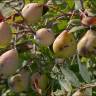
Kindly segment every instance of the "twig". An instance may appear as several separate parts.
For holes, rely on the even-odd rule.
[[[96,87],[96,81],[95,83],[87,84],[84,85],[79,88],[81,92],[83,90],[84,90],[88,88],[92,88]]]
[[[84,9],[83,2],[82,0],[80,0],[80,1],[82,8],[83,9]]]

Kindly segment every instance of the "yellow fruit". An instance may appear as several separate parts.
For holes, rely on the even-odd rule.
[[[42,4],[36,3],[32,3],[25,5],[25,6],[22,10],[22,15],[29,24],[33,24],[39,21],[37,20],[40,20],[40,17],[45,13],[46,13],[47,8]],[[45,7],[46,10],[44,10]]]
[[[0,74],[2,74],[6,77],[11,75],[15,73],[18,67],[19,62],[18,53],[16,49],[12,49],[4,53],[0,56]]]
[[[72,56],[76,51],[76,41],[72,33],[70,33],[66,30],[64,30],[55,40],[53,44],[53,50],[55,54],[59,57],[66,58]]]
[[[16,92],[20,92],[27,91],[27,90],[29,86],[28,87],[29,83],[29,73],[27,72],[23,72],[23,74],[19,74],[21,73],[15,75],[10,78],[8,82],[9,86],[12,90]]]
[[[41,44],[42,45],[46,46],[50,46],[53,42],[55,37],[54,34],[51,29],[43,28],[39,29],[36,33],[36,38],[37,42]]]
[[[82,56],[88,56],[96,54],[96,31],[90,30],[88,30],[78,43],[77,45],[77,49],[78,53]]]
[[[75,92],[72,96],[87,96],[83,93],[85,92],[80,92],[79,90]]]
[[[0,22],[0,48],[4,48],[9,45],[10,41],[11,41],[12,35],[10,31],[9,25],[5,22]]]

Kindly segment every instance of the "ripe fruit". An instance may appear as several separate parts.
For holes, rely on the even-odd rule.
[[[20,92],[27,91],[29,83],[29,73],[27,72],[22,72],[24,73],[19,73],[11,77],[8,82],[9,86],[12,90],[16,92]]]
[[[7,23],[2,21],[1,23],[0,21],[0,48],[6,48],[4,47],[8,46],[9,42],[10,43],[12,36],[11,31],[10,33],[10,29]]]
[[[42,45],[46,46],[50,46],[53,42],[55,37],[54,34],[51,29],[43,28],[39,29],[36,33],[36,38],[37,42],[41,44]]]
[[[79,90],[75,92],[72,96],[87,96],[83,93],[85,92],[80,92]]]
[[[55,54],[59,57],[67,58],[68,57],[72,55],[76,52],[76,41],[72,33],[70,33],[66,30],[64,30],[55,40],[53,44],[53,50]]]
[[[91,17],[85,16],[87,17],[83,17],[81,23],[88,26],[92,25],[96,25],[96,17]]]
[[[88,56],[96,54],[96,32],[92,30],[88,30],[78,43],[77,45],[77,49],[78,53],[82,56]]]
[[[47,11],[48,10],[47,6],[43,5],[44,4],[35,3],[31,3],[26,5],[25,6],[22,10],[22,15],[29,24],[33,24],[37,22],[38,22],[38,21],[42,15],[44,15]]]
[[[11,75],[15,73],[18,67],[19,61],[18,57],[18,53],[16,49],[12,49],[4,53],[0,56],[0,74],[2,74],[6,77]]]

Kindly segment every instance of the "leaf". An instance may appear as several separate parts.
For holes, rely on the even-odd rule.
[[[69,92],[73,91],[72,90],[72,87],[70,82],[67,80],[66,80],[62,79],[64,80],[59,80],[60,86],[61,84],[61,89],[64,90],[64,89]]]
[[[80,74],[84,80],[85,82],[89,83],[91,80],[90,75],[87,68],[85,64],[81,64],[81,62],[79,56],[77,54],[77,59],[79,66],[79,70]]]
[[[64,30],[64,28],[65,28],[67,24],[67,20],[62,20],[57,24],[59,25],[57,25],[59,30],[62,31],[60,30]]]
[[[74,0],[75,4],[75,9],[77,10],[82,9],[82,5],[80,0]]]
[[[92,96],[92,88],[87,88],[85,91],[86,95],[88,96]]]
[[[66,0],[66,3],[69,5],[67,6],[71,8],[69,9],[73,8],[74,4],[73,0]]]
[[[81,26],[76,26],[72,28],[72,30],[71,28],[69,32],[75,32],[83,29],[87,27]]]
[[[80,83],[77,77],[74,72],[67,68],[61,68],[62,72],[64,75],[66,80],[68,80],[73,86],[78,87],[80,86]]]
[[[68,24],[68,25],[72,24],[70,25],[80,25],[81,22],[80,19],[73,19],[69,21]]]

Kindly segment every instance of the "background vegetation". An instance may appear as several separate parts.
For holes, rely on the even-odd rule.
[[[93,56],[87,54],[87,57],[83,56],[79,56],[77,52],[72,56],[68,58],[60,58],[55,55],[53,51],[52,46],[47,47],[40,45],[34,40],[33,31],[36,32],[38,29],[43,28],[51,28],[55,35],[55,39],[63,30],[67,29],[72,32],[75,38],[77,43],[78,43],[81,37],[85,34],[87,30],[91,28],[95,30],[96,27],[95,24],[92,26],[83,26],[81,22],[81,14],[85,9],[89,9],[92,11],[89,11],[91,15],[95,17],[96,15],[96,0],[0,0],[0,9],[3,14],[5,18],[11,17],[10,19],[6,19],[6,22],[11,26],[12,34],[13,34],[12,43],[6,48],[2,48],[0,49],[0,53],[1,55],[8,50],[14,47],[14,45],[17,49],[19,54],[20,64],[19,71],[26,68],[30,74],[30,76],[35,73],[38,72],[41,74],[45,74],[48,78],[48,82],[46,84],[46,80],[42,80],[43,84],[44,85],[48,86],[46,87],[48,88],[42,89],[42,94],[38,93],[37,89],[34,89],[30,83],[29,85],[29,89],[24,92],[19,92],[21,93],[15,92],[10,88],[8,84],[8,80],[11,76],[6,79],[1,78],[0,87],[0,96],[72,96],[72,94],[78,90],[80,90],[83,94],[83,92],[87,93],[84,96],[96,96],[96,59],[95,55],[91,55]],[[28,3],[32,3],[33,2],[47,4],[49,8],[48,12],[40,18],[40,20],[35,24],[30,25],[29,28],[33,29],[29,32],[28,32],[24,30],[21,32],[21,31],[17,29],[22,27],[17,22],[22,20],[22,16],[16,16],[15,13],[20,13],[22,9],[22,7]],[[33,46],[37,47],[34,50]],[[83,96],[84,95],[77,95],[79,96]],[[15,27],[12,26],[14,25]]]

